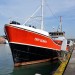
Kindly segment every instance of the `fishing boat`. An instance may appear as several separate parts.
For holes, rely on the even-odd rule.
[[[67,47],[66,46],[66,41],[62,41],[64,42],[60,45],[61,44],[56,43],[51,37],[49,33],[50,32],[48,32],[44,30],[43,29],[43,0],[42,1],[42,6],[41,4],[42,8],[42,13],[41,11],[42,15],[41,28],[42,29],[38,29],[34,27],[23,25],[25,24],[21,25],[20,23],[13,21],[11,23],[7,24],[5,24],[4,30],[5,28],[5,33],[7,37],[11,50],[14,62],[15,63],[29,62],[30,61],[41,60],[50,58],[51,59],[55,57],[58,57],[58,52],[63,51],[61,50],[65,49],[63,50],[68,51]],[[62,45],[63,44],[64,44],[65,48],[62,47],[64,46]],[[26,23],[30,18],[25,22]],[[36,11],[33,13],[36,13],[37,9]]]

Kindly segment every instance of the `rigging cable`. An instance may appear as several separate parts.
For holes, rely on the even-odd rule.
[[[58,22],[59,20],[58,19],[54,14],[48,4],[46,0],[44,0],[46,4],[46,6],[47,6],[49,10],[52,14],[57,20]]]

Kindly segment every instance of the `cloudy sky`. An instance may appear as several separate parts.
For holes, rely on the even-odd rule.
[[[46,7],[44,9],[45,12],[43,13],[45,14],[44,19],[45,23],[44,21],[44,30],[48,31],[48,32],[53,30],[54,27],[56,31],[60,23],[59,22],[60,16],[62,16],[62,23],[63,31],[67,32],[66,33],[66,37],[69,38],[75,38],[75,0],[45,0],[46,4],[45,3]],[[0,0],[0,35],[4,35],[4,26],[7,22],[8,24],[10,20],[15,20],[21,23],[22,24],[25,22],[28,17],[32,15],[35,10],[40,6],[41,2],[41,0]]]

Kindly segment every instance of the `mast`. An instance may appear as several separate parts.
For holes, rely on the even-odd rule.
[[[42,16],[41,21],[41,28],[43,31],[43,10],[44,0],[42,0],[41,9],[41,14]]]
[[[36,14],[41,7],[41,26],[40,27],[42,31],[44,28],[43,15],[44,14],[43,11],[44,7],[43,9],[44,4],[44,0],[41,0],[41,5],[31,16],[27,19],[23,25],[24,25]]]
[[[60,30],[62,33],[62,17],[60,15]]]

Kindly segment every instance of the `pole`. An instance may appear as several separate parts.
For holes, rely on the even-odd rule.
[[[60,30],[62,33],[62,17],[60,15]]]
[[[42,14],[42,18],[40,19],[42,19],[41,24],[41,28],[43,31],[43,2],[44,4],[43,0],[42,0],[41,9],[42,9],[41,14]]]

